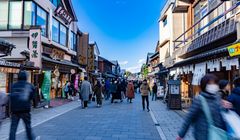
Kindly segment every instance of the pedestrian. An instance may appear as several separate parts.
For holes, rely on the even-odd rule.
[[[121,103],[122,101],[123,103],[122,96],[122,86],[120,81],[117,81],[117,85],[116,83],[117,87],[117,89],[115,99],[119,99]]]
[[[2,122],[5,117],[5,113],[3,107],[7,104],[8,100],[8,98],[6,94],[7,93],[0,92],[0,129],[1,127]]]
[[[101,107],[102,105],[102,86],[100,82],[98,80],[97,83],[94,87],[94,96],[96,96],[97,102],[97,107]]]
[[[64,87],[65,98],[68,99],[69,98],[70,86],[70,82],[68,81],[66,81],[66,83]]]
[[[88,103],[90,94],[92,94],[92,87],[90,83],[87,79],[87,77],[84,77],[84,81],[82,82],[80,94],[81,95],[82,103],[83,104],[82,107],[84,109],[88,107]]]
[[[230,92],[230,84],[228,80],[220,80],[219,83],[220,92],[219,90],[222,99],[227,100],[228,97]]]
[[[116,100],[117,88],[117,81],[115,81],[111,83],[110,89],[112,96],[111,103],[115,102],[114,101],[115,98]]]
[[[131,104],[132,102],[132,100],[135,96],[134,90],[134,86],[132,82],[133,81],[129,81],[127,87],[127,94],[128,102],[129,100]]]
[[[228,98],[228,101],[232,103],[233,107],[233,108],[240,117],[240,77],[236,77],[233,82],[234,86],[234,88]]]
[[[156,82],[154,82],[154,86],[152,88],[152,101],[155,100],[156,102],[157,96],[157,92],[158,88]]]
[[[196,140],[208,140],[209,138],[209,132],[210,128],[209,125],[211,125],[207,122],[213,122],[214,126],[218,128],[220,130],[226,130],[226,127],[220,112],[222,108],[221,107],[221,102],[219,94],[217,94],[219,90],[218,82],[218,78],[215,75],[211,74],[207,74],[201,79],[200,84],[201,90],[200,95],[195,98],[190,108],[186,118],[178,134],[177,140],[181,140],[183,139],[191,124],[192,124],[194,129],[193,132],[194,136]],[[208,111],[204,111],[207,110],[203,106],[203,104],[207,106],[209,109],[209,114],[206,113]],[[202,103],[206,101],[206,104]],[[207,118],[206,114],[209,116]]]
[[[140,86],[140,90],[142,98],[142,106],[144,111],[145,109],[145,100],[147,103],[147,107],[148,113],[150,111],[149,106],[149,95],[150,89],[146,79],[144,79],[142,85]]]
[[[35,94],[35,90],[33,85],[27,82],[27,73],[24,71],[20,71],[18,75],[18,80],[11,88],[10,101],[11,119],[11,123],[9,140],[15,140],[16,138],[16,133],[19,121],[20,121],[21,118],[25,124],[26,131],[27,135],[27,137],[29,140],[33,140],[34,138],[32,131],[31,124],[31,116],[30,112],[31,108],[31,102],[34,98]],[[39,139],[39,137],[36,138]]]
[[[104,99],[108,100],[110,97],[111,92],[110,89],[111,84],[108,78],[105,83],[105,88],[106,98]]]
[[[127,85],[124,79],[123,79],[121,83],[121,90],[123,100],[125,97],[126,99],[126,87]]]

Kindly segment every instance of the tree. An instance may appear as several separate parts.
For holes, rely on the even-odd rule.
[[[143,64],[141,70],[141,72],[143,76],[143,78],[147,78],[148,74],[148,68],[146,64]]]
[[[126,76],[127,79],[132,73],[130,71],[126,71],[124,75]]]

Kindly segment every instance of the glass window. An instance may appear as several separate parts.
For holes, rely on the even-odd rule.
[[[67,33],[67,29],[64,25],[60,24],[60,44],[66,46],[66,41]]]
[[[11,1],[10,4],[9,9],[10,7],[9,12],[9,29],[20,29],[22,24],[22,10],[23,8],[22,1]]]
[[[0,17],[0,30],[7,29],[8,17],[8,1],[0,1],[0,14],[1,12]]]
[[[35,20],[36,16],[35,7],[36,6],[33,2],[25,1],[24,6],[24,28],[27,29],[32,25],[35,25]]]
[[[71,50],[77,51],[76,50],[76,34],[75,34],[72,32],[71,31],[70,38],[70,46]]]
[[[163,21],[163,26],[165,27],[167,24],[167,16]]]
[[[56,42],[59,42],[59,23],[56,19],[52,18],[52,40]]]
[[[38,6],[37,9],[37,20],[36,25],[37,25],[41,26],[42,32],[41,34],[44,36],[47,36],[47,14],[43,9]]]
[[[58,5],[58,0],[50,0],[53,4],[54,5],[57,7]]]

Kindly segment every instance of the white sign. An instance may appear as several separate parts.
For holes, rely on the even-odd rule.
[[[30,61],[33,62],[34,62],[34,66],[37,67],[41,68],[42,66],[41,55],[42,57],[41,46],[41,30],[39,29],[30,29],[29,34],[29,41],[30,57]]]

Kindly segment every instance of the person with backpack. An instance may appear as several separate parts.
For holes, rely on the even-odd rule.
[[[10,101],[11,119],[11,123],[9,140],[15,140],[16,138],[16,133],[17,129],[20,119],[22,119],[25,124],[26,131],[28,140],[32,140],[36,138],[33,135],[31,125],[31,113],[30,115],[31,107],[31,102],[34,98],[35,94],[35,89],[33,85],[27,82],[27,73],[24,71],[20,71],[18,75],[18,80],[11,88],[11,92],[9,96],[10,97]],[[35,139],[39,139],[39,136],[38,138]]]
[[[197,140],[223,140],[227,139],[226,128],[223,118],[221,114],[222,107],[221,106],[221,98],[218,93],[219,92],[218,79],[215,75],[211,74],[207,74],[201,79],[200,84],[201,90],[200,95],[195,98],[190,108],[186,118],[178,134],[177,140],[182,140],[187,132],[191,124],[192,126],[193,124],[193,130],[194,138]]]

